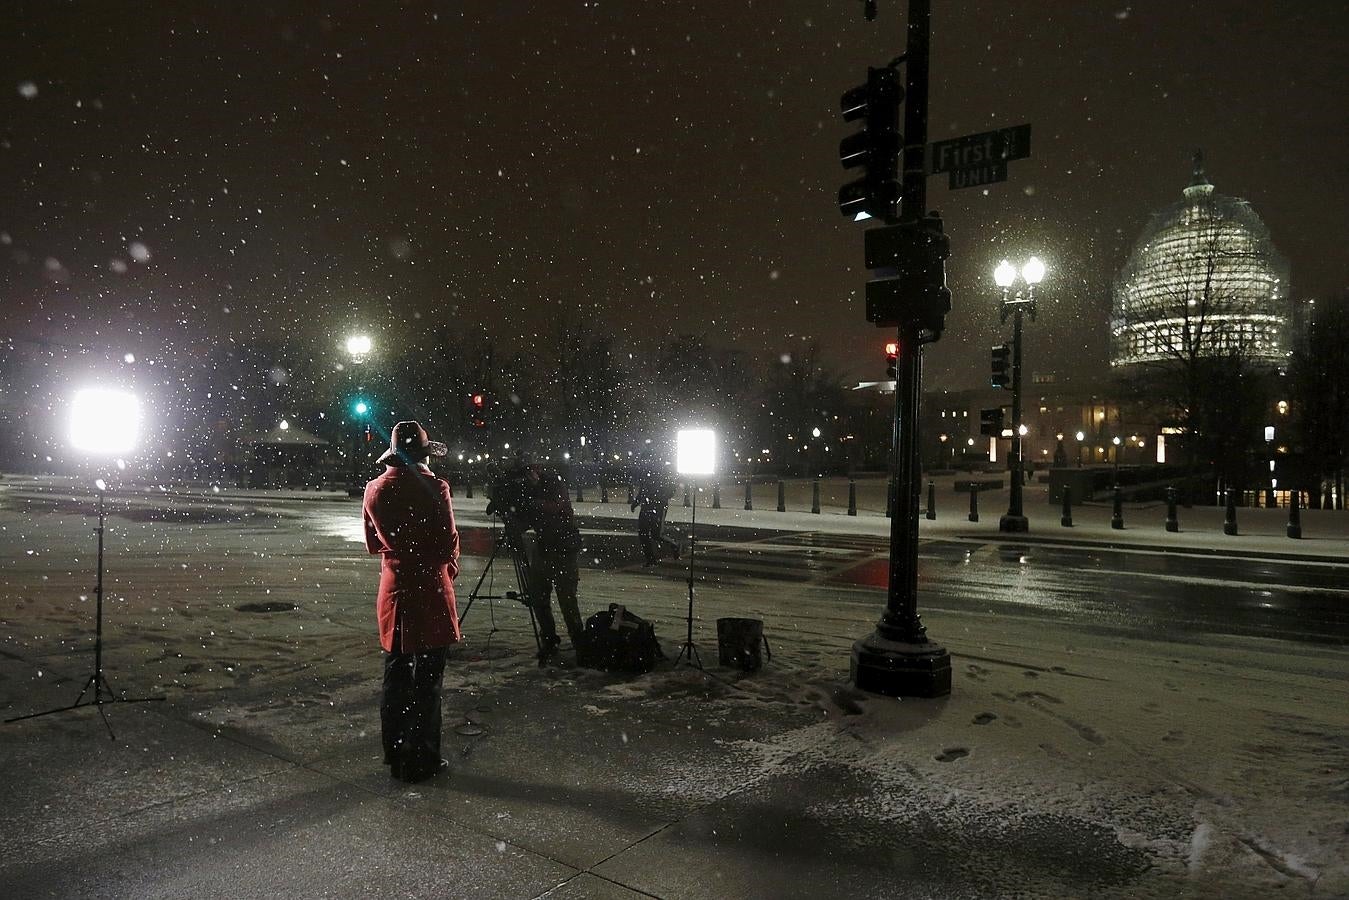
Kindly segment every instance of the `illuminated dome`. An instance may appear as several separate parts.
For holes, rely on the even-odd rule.
[[[1277,365],[1285,362],[1289,349],[1286,331],[1289,268],[1286,259],[1273,247],[1268,230],[1247,201],[1217,194],[1204,173],[1202,155],[1196,153],[1193,177],[1181,201],[1153,214],[1112,288],[1111,366],[1162,363],[1194,357],[1240,356],[1258,363]]]

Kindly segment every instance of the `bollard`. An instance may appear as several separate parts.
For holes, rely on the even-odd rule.
[[[927,502],[927,506],[925,516],[927,520],[936,520],[935,493],[935,486],[934,481],[930,480],[928,485]]]
[[[1273,487],[1267,487],[1265,493],[1266,508],[1277,508],[1277,500],[1275,490]]]
[[[606,504],[609,502],[609,495],[607,483],[601,480],[600,488],[601,492],[600,502]]]
[[[855,517],[857,515],[856,496],[856,489],[855,480],[850,478],[849,483],[849,494],[847,515]]]
[[[1288,538],[1299,539],[1303,536],[1300,521],[1300,491],[1294,490],[1289,492],[1289,517],[1286,531]]]
[[[969,522],[979,522],[978,501],[978,491],[971,485],[970,496],[970,507],[968,517]]]
[[[720,496],[720,487],[719,482],[714,483],[713,491],[712,508],[715,509],[721,509]]]
[[[687,508],[691,506],[690,499],[690,488],[687,483],[683,485],[683,507]]]
[[[812,502],[811,514],[820,514],[820,483],[818,477],[813,481]]]
[[[635,503],[635,499],[633,487],[630,483],[627,488],[627,495],[628,503],[631,509]]]
[[[1224,535],[1234,536],[1238,534],[1238,527],[1236,517],[1236,492],[1229,488],[1225,492],[1225,503],[1226,509],[1223,529]]]
[[[1166,490],[1167,514],[1165,524],[1165,530],[1168,532],[1178,532],[1179,530],[1177,511],[1177,492],[1174,486],[1169,486]]]
[[[576,489],[576,502],[579,503],[584,502],[583,489],[579,481],[578,481]]]
[[[1120,530],[1124,528],[1124,523],[1122,509],[1122,493],[1117,486],[1114,490],[1113,505],[1113,511],[1111,521],[1111,525],[1112,529]]]
[[[752,481],[748,478],[745,483],[745,487],[744,510],[749,511],[753,511],[752,486]]]
[[[1061,527],[1073,527],[1071,503],[1071,488],[1065,484],[1063,491],[1061,521]]]
[[[473,486],[471,478],[467,478],[466,481],[466,488],[465,495],[466,499],[473,499],[474,496],[473,491]]]
[[[786,512],[785,497],[785,484],[780,478],[777,483],[778,492],[777,505],[777,512]]]

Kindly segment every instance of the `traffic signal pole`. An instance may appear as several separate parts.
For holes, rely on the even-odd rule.
[[[851,678],[858,688],[891,696],[935,697],[949,694],[952,683],[948,651],[928,638],[917,609],[919,505],[921,478],[918,431],[922,368],[921,325],[910,318],[897,327],[899,356],[896,368],[896,404],[894,430],[895,503],[891,520],[887,605],[873,632],[853,645],[851,660]],[[918,224],[926,213],[927,137],[931,0],[909,0],[905,65],[906,78],[900,222]]]

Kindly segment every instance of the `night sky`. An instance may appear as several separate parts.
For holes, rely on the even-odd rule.
[[[787,352],[817,338],[842,374],[880,378],[884,334],[863,320],[862,228],[837,214],[835,192],[850,177],[837,162],[839,94],[902,50],[904,3],[880,0],[880,19],[866,23],[858,0],[395,3],[64,3],[44,0],[7,5],[0,155],[0,336],[54,339],[146,354],[195,351],[230,337],[287,333],[337,357],[340,337],[365,325],[382,342],[425,342],[482,325],[507,349],[537,346],[563,309],[581,308],[614,333],[643,342],[686,331],[758,354]],[[929,205],[947,217],[954,307],[945,339],[928,353],[928,389],[984,384],[987,348],[999,335],[991,270],[1000,257],[1039,254],[1050,264],[1039,321],[1026,329],[1031,369],[1085,372],[1104,360],[1109,281],[1152,210],[1180,199],[1195,148],[1203,147],[1217,191],[1250,199],[1291,263],[1294,296],[1316,296],[1344,288],[1349,147],[1345,115],[1349,9],[1343,1],[937,2],[934,17],[930,140],[1032,122],[1032,158],[1013,163],[1008,183],[951,193],[940,175],[929,180]]]

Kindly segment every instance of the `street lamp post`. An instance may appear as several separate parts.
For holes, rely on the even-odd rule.
[[[995,282],[1003,290],[999,309],[1000,321],[1005,323],[1009,313],[1013,318],[1012,374],[1012,441],[1010,454],[1011,486],[1008,512],[999,519],[999,530],[1003,532],[1024,532],[1028,530],[1028,521],[1023,508],[1024,467],[1022,439],[1025,433],[1022,417],[1022,329],[1023,313],[1028,312],[1033,322],[1036,317],[1035,286],[1042,281],[1047,268],[1037,257],[1031,257],[1021,268],[1020,275],[1026,286],[1025,294],[1018,290],[1013,294],[1011,289],[1017,277],[1017,271],[1008,260],[1003,260],[994,271]]]
[[[362,440],[371,410],[366,400],[358,397],[352,403],[351,411],[354,419],[351,480],[348,486],[348,496],[358,496],[362,494],[360,458],[362,447]],[[358,366],[364,362],[371,352],[373,345],[370,338],[363,334],[353,334],[346,339],[345,347],[353,366]],[[362,389],[358,383],[357,390]]]
[[[1075,438],[1078,444],[1078,452],[1077,454],[1078,460],[1077,464],[1080,469],[1083,465],[1083,443],[1086,436],[1084,431],[1080,430],[1075,433]]]

